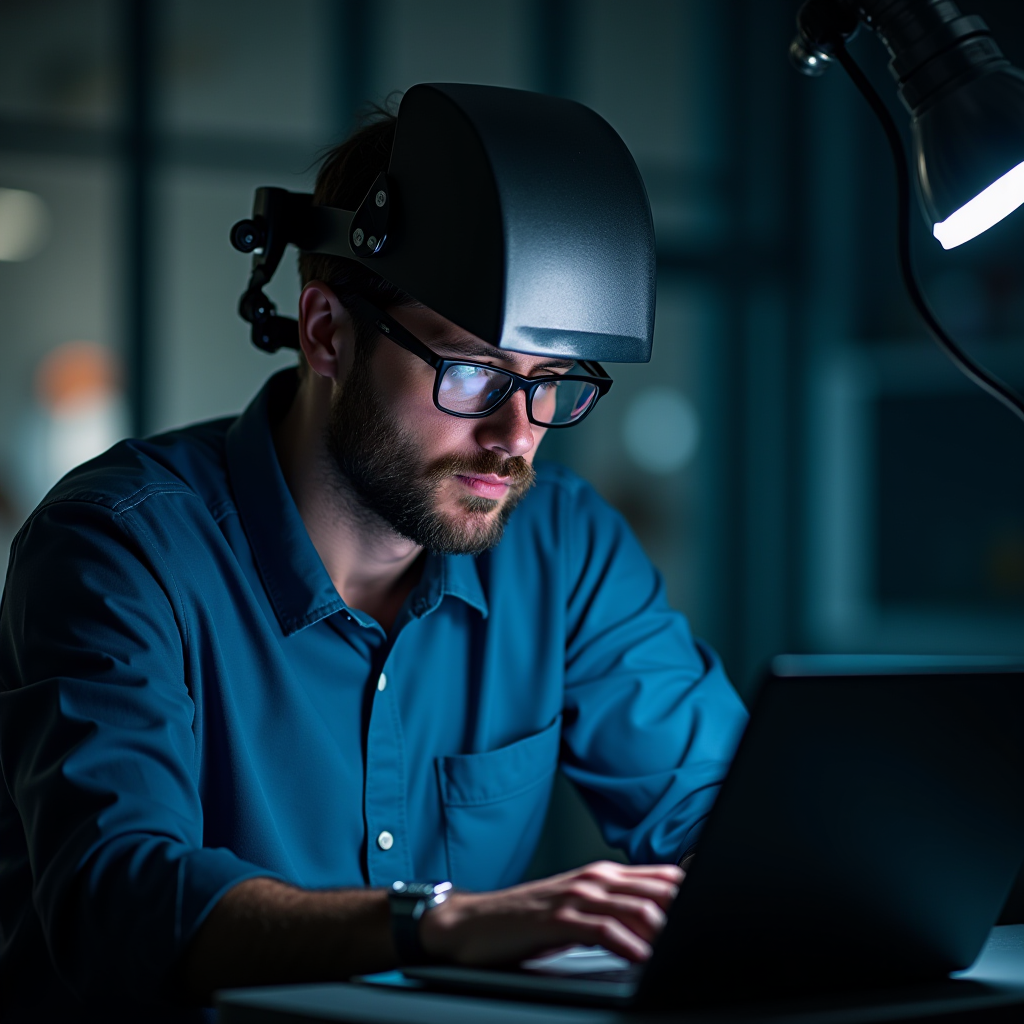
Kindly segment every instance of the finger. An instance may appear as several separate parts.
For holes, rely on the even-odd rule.
[[[554,924],[561,941],[602,946],[612,952],[635,962],[649,960],[652,950],[651,944],[614,917],[588,913],[571,906],[563,906],[557,911]]]
[[[673,882],[669,882],[659,879],[632,878],[620,881],[616,880],[605,883],[607,891],[640,897],[654,901],[663,911],[667,911],[674,901],[679,891],[679,885]]]
[[[553,895],[552,912],[565,904],[589,913],[605,916],[613,916],[646,940],[652,941],[664,926],[666,919],[665,912],[656,901],[640,896],[611,892],[603,885],[595,881],[582,878],[577,878],[565,884],[559,893]]]
[[[653,878],[675,883],[680,882],[684,871],[676,864],[631,865],[608,861],[597,861],[576,870],[584,874],[608,878]]]
[[[658,867],[673,869],[656,873],[650,872],[624,871],[622,865],[614,865],[615,870],[609,870],[605,865],[598,864],[589,866],[581,871],[579,877],[600,885],[611,891],[640,896],[654,900],[663,910],[667,910],[675,898],[682,880],[682,872],[674,866],[664,865]]]
[[[591,914],[615,918],[646,941],[653,942],[666,923],[666,914],[657,903],[646,898],[608,892],[598,886],[577,884],[566,895],[566,903],[578,910]]]
[[[500,892],[514,899],[520,910],[525,911],[535,900],[537,909],[556,902],[571,888],[578,885],[595,885],[605,890],[652,900],[663,911],[667,911],[677,894],[682,872],[674,865],[654,865],[632,866],[611,862],[597,862],[548,878],[520,884]]]

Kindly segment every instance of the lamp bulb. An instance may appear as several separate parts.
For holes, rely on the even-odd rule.
[[[1024,203],[1024,162],[1018,164],[987,187],[944,220],[933,225],[933,234],[945,250],[958,246],[984,232],[1011,213]]]

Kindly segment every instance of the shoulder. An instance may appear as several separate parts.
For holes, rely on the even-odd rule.
[[[225,458],[225,438],[231,419],[205,422],[145,439],[131,439],[120,442],[101,455],[77,467],[59,481],[27,518],[12,544],[8,585],[26,573],[61,564],[68,568],[92,560],[119,565],[123,571],[137,562],[150,562],[154,546],[173,559],[185,540],[200,536],[209,537],[234,507]]]
[[[532,522],[534,530],[543,522],[564,541],[567,534],[575,538],[590,534],[610,536],[630,531],[622,514],[599,494],[590,483],[565,466],[552,462],[537,462],[536,467],[536,481],[534,487],[525,495],[510,522],[510,527],[518,517],[524,524]]]
[[[522,552],[525,547],[551,552],[556,549],[569,559],[568,569],[572,573],[578,571],[581,563],[601,553],[640,555],[639,547],[625,518],[599,494],[591,484],[563,465],[551,462],[538,462],[536,466],[536,482],[510,518],[506,538],[499,547],[512,547]]]
[[[609,504],[590,484],[565,467],[549,463],[537,466],[537,482],[511,516],[504,540],[485,556],[490,579],[530,596],[540,621],[553,621],[562,614],[567,641],[573,645],[606,631],[624,630],[632,640],[636,638],[625,623],[644,621],[643,629],[661,628],[662,618],[675,624],[680,617],[667,606],[662,579],[623,515]]]
[[[571,510],[576,514],[584,514],[611,521],[621,519],[619,513],[600,496],[590,483],[565,466],[555,462],[539,461],[535,464],[536,480],[534,487],[524,497],[516,514],[523,512],[524,516],[551,516],[561,509]]]
[[[185,495],[193,497],[210,512],[230,498],[225,455],[225,437],[233,418],[200,423],[145,439],[131,439],[120,442],[104,453],[71,471],[53,487],[30,518],[58,504],[89,504],[116,514],[138,508],[159,495]]]
[[[225,434],[233,419],[203,423],[149,438],[125,440],[64,476],[29,516],[12,545],[4,596],[0,608],[7,616],[15,603],[39,607],[55,600],[51,581],[59,577],[65,605],[76,594],[118,594],[121,601],[131,592],[154,596],[153,583],[170,593],[175,587],[168,582],[195,552],[196,544],[215,535],[225,511],[233,508],[225,461]]]

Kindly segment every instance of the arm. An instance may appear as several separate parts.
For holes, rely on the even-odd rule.
[[[193,730],[196,708],[188,685],[183,619],[175,586],[146,546],[113,510],[87,500],[56,502],[34,513],[14,547],[0,618],[0,756],[4,781],[21,826],[4,833],[6,872],[19,863],[32,867],[16,895],[30,924],[16,938],[40,934],[29,955],[49,958],[60,980],[82,1001],[158,999],[173,963],[220,896],[243,879],[269,872],[226,849],[205,848],[198,776],[201,761]]]
[[[207,1002],[211,993],[219,988],[266,984],[284,984],[308,981],[339,981],[359,973],[370,973],[395,967],[397,959],[391,938],[387,895],[384,889],[350,889],[322,892],[305,891],[270,878],[252,878],[239,883],[220,899],[184,953],[178,972],[178,981],[185,995],[192,1001]]]
[[[186,950],[179,968],[179,985],[191,1000],[205,1002],[213,991],[223,987],[336,980],[396,967],[398,959],[392,942],[386,889],[307,892],[268,878],[254,878],[242,882],[222,897]],[[670,865],[632,867],[611,863],[599,863],[549,878],[490,893],[457,892],[422,919],[421,940],[427,952],[441,960],[477,965],[507,963],[546,949],[572,943],[599,944],[633,960],[646,960],[683,875],[679,868]]]
[[[572,582],[567,604],[566,670],[562,769],[588,802],[609,844],[624,849],[632,863],[681,862],[692,853],[748,717],[716,654],[691,636],[686,619],[667,604],[663,582],[622,517],[603,502],[590,487],[580,484],[571,493],[565,507],[567,576]]]

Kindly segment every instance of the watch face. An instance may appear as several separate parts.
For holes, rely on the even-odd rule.
[[[417,897],[429,897],[433,895],[433,883],[421,882],[411,882],[405,884],[404,894]]]
[[[452,888],[451,882],[419,882],[395,881],[392,887],[393,894],[411,898],[431,898]]]

